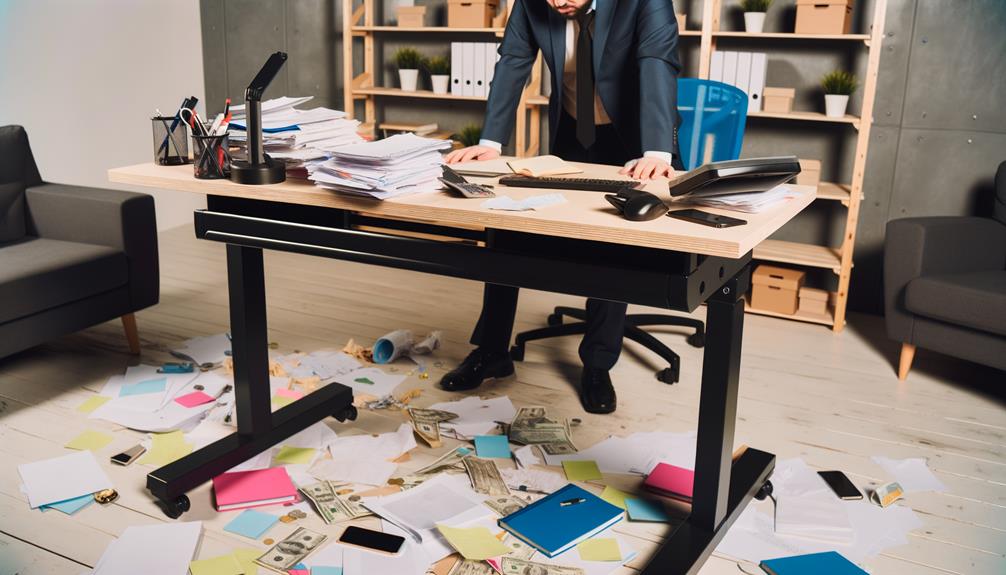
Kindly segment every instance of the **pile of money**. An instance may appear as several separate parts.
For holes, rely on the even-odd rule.
[[[500,516],[505,517],[519,510],[528,505],[529,501],[520,498],[512,495],[493,497],[482,502],[500,515]]]
[[[290,535],[277,543],[261,556],[254,561],[258,564],[279,573],[286,574],[289,570],[302,561],[313,551],[327,540],[327,536],[304,528],[299,528]]]
[[[544,575],[585,575],[585,571],[579,568],[538,563],[520,559],[504,556],[501,560],[501,569],[500,573],[503,575],[523,575],[527,574]]]
[[[326,524],[330,524],[358,518],[372,513],[361,505],[361,498],[357,495],[350,495],[343,497],[337,494],[337,485],[326,480],[300,488],[300,490],[309,500],[322,517]]]
[[[509,495],[509,491],[494,461],[490,459],[479,458],[473,455],[468,455],[461,460],[469,476],[473,488],[476,492],[492,496],[502,496]]]
[[[496,575],[495,571],[487,562],[483,561],[465,559],[461,559],[455,563],[448,573],[448,575]]]
[[[432,409],[408,408],[408,413],[411,419],[415,434],[423,441],[433,448],[438,448],[442,446],[441,436],[439,428],[439,423],[443,421],[449,421],[457,418],[458,415],[450,412]]]
[[[509,434],[510,441],[526,445],[538,445],[546,454],[553,455],[571,454],[578,451],[572,441],[570,421],[566,419],[560,422],[547,418],[545,408],[538,406],[533,407],[523,407],[519,409],[509,426]]]
[[[881,507],[887,507],[902,497],[905,492],[898,482],[891,482],[880,486],[870,493],[870,500]]]

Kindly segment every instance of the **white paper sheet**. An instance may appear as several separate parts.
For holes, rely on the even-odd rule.
[[[231,342],[227,334],[216,334],[216,335],[196,337],[188,340],[180,347],[172,351],[173,355],[190,360],[200,365],[222,363],[227,357],[227,352],[231,350]]]
[[[323,380],[329,379],[338,375],[351,372],[362,367],[361,363],[353,357],[342,352],[326,350],[328,351],[315,351],[300,359],[301,366],[311,370]]]
[[[686,469],[694,469],[695,451],[695,432],[683,433],[661,432],[639,432],[626,437],[613,436],[575,454],[559,455],[542,454],[548,465],[560,465],[563,460],[595,460],[603,473],[632,473],[645,475],[661,461]]]
[[[522,211],[535,210],[559,204],[566,203],[565,197],[559,193],[550,193],[552,194],[535,195],[520,199],[515,199],[508,196],[498,196],[485,201],[481,205],[482,208],[508,211]]]
[[[314,424],[291,437],[276,443],[280,446],[288,446],[304,448],[313,448],[322,451],[327,449],[339,439],[336,432],[323,421]]]
[[[343,559],[343,575],[367,575],[384,574],[407,575],[424,575],[431,562],[421,546],[406,538],[406,542],[398,555],[392,556],[371,552],[354,547],[344,546]]]
[[[392,393],[394,389],[406,379],[407,375],[389,374],[377,368],[365,367],[347,373],[336,375],[334,381],[352,388],[356,394],[366,394],[380,398]],[[357,380],[366,380],[372,382],[361,381]]]
[[[302,563],[309,568],[317,566],[340,567],[344,565],[344,551],[346,547],[337,543],[333,542],[324,546],[304,559]],[[256,575],[254,574],[244,574],[247,575]]]
[[[784,495],[777,497],[775,516],[775,530],[777,534],[807,538],[835,544],[850,545],[855,541],[855,534],[850,523],[846,508],[838,498],[832,495],[822,494],[798,497]]]
[[[544,462],[536,455],[533,445],[526,445],[513,451],[513,454],[517,462],[519,467],[526,468],[535,465],[540,465]]]
[[[497,524],[497,515],[488,508],[480,505],[453,517],[437,522],[453,527],[471,527],[480,526],[487,527],[493,534],[503,531]],[[423,538],[421,546],[430,562],[435,562],[455,552],[453,547],[436,528],[418,531]],[[385,519],[382,519],[382,532],[403,536],[412,541],[408,532]]]
[[[31,508],[36,508],[42,505],[63,501],[113,487],[111,480],[101,468],[92,452],[85,450],[54,458],[19,465],[18,470]]]
[[[569,483],[563,475],[552,471],[528,468],[524,469],[513,469],[505,468],[500,470],[505,483],[513,492],[519,492],[522,484],[532,493],[536,492],[551,493],[563,487]]]
[[[403,422],[396,432],[380,434],[376,437],[366,434],[339,437],[328,445],[334,461],[350,461],[371,460],[388,461],[396,459],[406,452],[416,447],[412,426]]]
[[[113,400],[101,406],[90,414],[89,418],[106,420],[136,430],[150,432],[166,432],[180,429],[185,430],[191,430],[197,425],[207,411],[214,407],[215,403],[209,403],[189,408],[183,406],[173,401],[166,403],[164,407],[154,412],[143,412],[117,406]]]
[[[376,514],[402,528],[411,530],[416,534],[434,529],[435,524],[477,510],[482,513],[489,509],[483,506],[479,497],[470,488],[466,489],[458,482],[445,475],[438,475],[414,488],[390,496],[364,499],[363,504]]]
[[[612,527],[597,534],[593,538],[612,538],[616,540],[622,557],[622,561],[588,561],[581,558],[576,546],[552,559],[537,551],[530,560],[536,562],[578,568],[583,570],[585,575],[607,575],[619,570],[623,565],[635,558],[637,552],[628,542],[627,538],[615,532]]]
[[[930,470],[924,458],[895,459],[879,456],[875,456],[871,459],[895,478],[906,493],[924,491],[931,491],[942,492],[946,491],[946,487]]]
[[[331,480],[377,486],[386,485],[389,478],[393,476],[398,466],[390,462],[370,459],[361,461],[321,459],[311,466],[307,473],[320,480]]]
[[[461,400],[434,404],[429,408],[446,411],[457,414],[459,418],[446,422],[440,423],[441,432],[452,432],[461,439],[469,439],[477,435],[484,435],[497,428],[496,421],[510,422],[516,414],[516,410],[509,398],[505,396],[496,398],[484,399],[474,396],[470,396]]]
[[[105,551],[94,570],[94,575],[184,575],[188,573],[189,563],[193,560],[201,532],[201,522],[193,522],[171,523],[129,527]]]

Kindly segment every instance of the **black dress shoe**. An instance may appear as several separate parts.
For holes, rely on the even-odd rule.
[[[585,410],[590,413],[603,414],[612,413],[616,408],[616,395],[609,374],[607,370],[584,367],[581,378],[580,399]]]
[[[506,378],[514,374],[514,365],[508,352],[490,352],[476,347],[458,367],[444,375],[440,382],[440,388],[449,391],[458,391],[474,389],[481,385],[485,380]]]

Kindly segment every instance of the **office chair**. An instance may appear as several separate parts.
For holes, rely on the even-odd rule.
[[[687,78],[678,81],[678,108],[680,120],[676,136],[683,165],[687,171],[709,162],[739,159],[746,122],[748,95],[738,88],[720,82]],[[704,323],[698,319],[661,314],[627,314],[624,337],[640,344],[661,357],[669,366],[656,372],[657,379],[668,384],[677,383],[680,373],[680,358],[675,352],[640,327],[647,326],[681,326],[696,329],[685,340],[694,347],[703,347],[705,342]],[[586,333],[586,313],[585,309],[557,306],[547,318],[548,327],[518,333],[510,352],[514,361],[523,361],[526,342],[547,338]],[[579,321],[572,323],[563,323],[566,315]]]

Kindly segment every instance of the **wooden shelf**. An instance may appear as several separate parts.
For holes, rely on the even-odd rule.
[[[860,121],[859,116],[848,115],[838,118],[829,117],[822,113],[817,112],[795,111],[785,113],[777,112],[759,112],[749,112],[748,117],[770,118],[794,120],[839,123],[846,123],[858,128]]]
[[[795,314],[786,314],[752,307],[749,298],[745,295],[745,311],[754,314],[812,323],[830,326],[834,325],[834,313],[830,307],[827,314],[816,314],[798,310]]]
[[[817,199],[824,200],[835,200],[844,202],[848,202],[851,196],[851,187],[846,184],[839,184],[831,182],[822,181],[818,183],[817,192]]]
[[[358,95],[365,96],[378,96],[401,97],[452,100],[477,101],[486,101],[488,97],[482,96],[464,96],[451,93],[437,94],[431,91],[427,90],[405,91],[398,88],[358,88],[352,90],[354,96]]]
[[[502,34],[505,28],[462,28],[440,27],[411,27],[389,26],[352,26],[352,32],[391,32],[414,33],[473,33]]]
[[[526,101],[527,105],[540,106],[544,106],[548,105],[549,101],[549,97],[542,95],[534,95],[528,97]]]
[[[764,240],[753,250],[753,257],[759,260],[799,265],[834,270],[837,274],[841,266],[841,255],[838,249],[820,245],[776,240]]]
[[[715,37],[738,38],[767,39],[783,39],[843,41],[841,40],[863,41],[867,41],[871,38],[869,34],[808,34],[784,33],[751,33],[740,31],[715,31],[711,33]]]
[[[684,37],[701,37],[702,34],[700,30],[679,30],[679,36]]]

